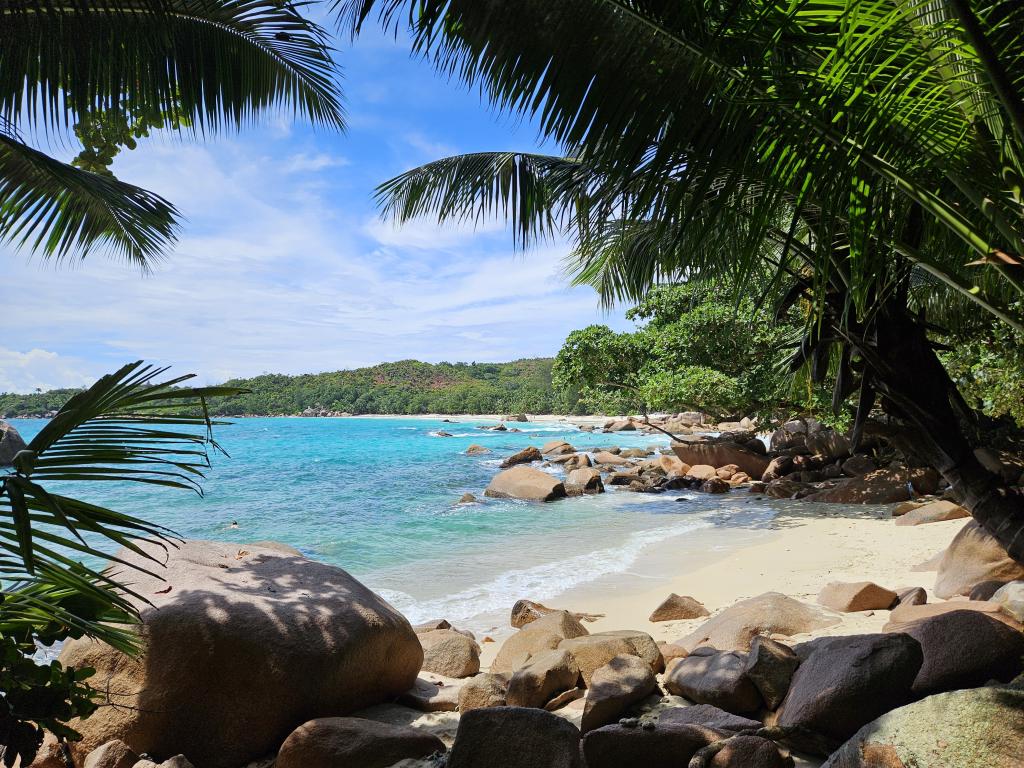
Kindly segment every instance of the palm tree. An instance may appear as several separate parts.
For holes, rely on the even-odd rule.
[[[877,400],[914,429],[918,452],[945,475],[975,517],[1016,558],[1024,562],[1024,500],[975,458],[973,417],[930,346],[928,316],[910,311],[911,281],[921,273],[1017,330],[1024,328],[1024,207],[1024,100],[1024,7],[1004,0],[804,0],[782,5],[756,0],[712,4],[661,0],[522,0],[347,0],[338,7],[356,33],[375,12],[387,27],[409,26],[415,49],[443,71],[480,87],[497,107],[536,118],[544,135],[564,146],[566,158],[496,153],[448,158],[408,173],[380,187],[382,207],[400,221],[430,212],[442,219],[510,215],[521,244],[561,231],[573,237],[572,270],[577,281],[595,285],[606,300],[637,299],[656,281],[708,277],[748,286],[759,265],[769,264],[792,301],[805,301],[813,311],[793,366],[811,365],[820,377],[830,358],[838,368],[835,403],[854,395],[859,403],[858,429]]]
[[[333,128],[343,127],[343,115],[331,52],[324,31],[298,12],[302,4],[278,0],[0,0],[0,240],[58,259],[85,255],[102,248],[143,268],[174,244],[180,216],[169,200],[111,177],[104,165],[120,147],[157,126],[201,136],[245,125],[270,108],[287,108],[296,115]],[[35,138],[66,146],[72,130],[91,144],[90,162],[65,163],[30,145]]]

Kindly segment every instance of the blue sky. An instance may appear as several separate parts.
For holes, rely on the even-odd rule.
[[[447,154],[495,149],[536,150],[538,140],[534,126],[495,112],[461,83],[442,80],[426,63],[410,58],[407,45],[375,32],[339,48],[349,120],[348,133],[337,135],[270,114],[261,127],[198,144],[157,136],[120,155],[113,167],[118,176],[164,195],[181,208],[187,220],[176,250],[148,276],[101,255],[69,268],[58,268],[0,246],[4,291],[0,346],[0,392],[82,385],[130,360],[143,359],[173,366],[176,372],[196,372],[203,383],[266,372],[316,372],[409,358],[431,361],[498,361],[554,354],[569,331],[597,321],[625,328],[621,312],[603,313],[591,289],[570,289],[561,273],[564,243],[516,254],[509,235],[498,222],[479,231],[437,228],[424,220],[399,229],[378,219],[371,198],[374,185],[409,168]]]

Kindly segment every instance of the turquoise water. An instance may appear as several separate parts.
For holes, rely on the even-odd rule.
[[[80,483],[72,490],[83,498],[166,525],[185,537],[245,542],[276,540],[295,546],[310,557],[343,567],[388,598],[414,622],[443,617],[484,631],[502,619],[516,599],[554,600],[563,591],[618,574],[630,574],[652,547],[678,544],[682,568],[688,552],[705,550],[711,532],[726,527],[749,532],[765,528],[775,514],[770,502],[754,503],[746,492],[714,497],[693,493],[639,494],[611,489],[609,493],[542,504],[488,499],[479,504],[455,505],[465,491],[480,497],[502,458],[524,447],[563,437],[580,449],[667,445],[667,438],[628,433],[588,434],[569,424],[521,423],[522,433],[482,431],[475,427],[492,423],[460,417],[456,423],[415,419],[379,419],[253,418],[219,428],[216,437],[231,457],[216,456],[201,497],[185,491]],[[42,421],[11,421],[28,440],[42,427]],[[472,442],[491,448],[491,455],[468,456],[463,452]],[[454,437],[435,436],[442,429]]]

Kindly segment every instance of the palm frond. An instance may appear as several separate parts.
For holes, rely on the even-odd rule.
[[[0,0],[0,114],[13,122],[24,118],[29,127],[65,132],[75,116],[93,112],[154,113],[166,115],[170,125],[189,124],[199,133],[243,125],[268,108],[281,106],[315,122],[339,128],[345,124],[335,66],[325,32],[299,12],[304,4],[274,0]]]
[[[0,240],[63,260],[99,247],[106,247],[119,257],[144,268],[174,243],[179,214],[173,205],[157,195],[117,179],[88,172],[56,160],[0,131]]]
[[[91,388],[74,396],[14,459],[12,467],[0,469],[0,579],[15,586],[4,588],[4,615],[32,623],[48,605],[45,595],[66,594],[66,607],[53,606],[52,621],[82,632],[123,642],[125,637],[102,625],[109,615],[133,617],[146,598],[133,593],[116,572],[94,570],[82,560],[110,559],[128,568],[141,569],[106,552],[110,544],[129,549],[150,561],[155,574],[161,565],[154,555],[138,546],[137,539],[172,546],[176,535],[165,527],[52,490],[55,483],[100,481],[143,484],[202,492],[199,483],[210,465],[209,450],[221,450],[211,434],[214,423],[207,414],[205,398],[239,393],[237,387],[181,387],[191,376],[161,379],[166,370],[136,362],[100,379]],[[74,612],[71,607],[79,603],[89,608],[89,613]]]

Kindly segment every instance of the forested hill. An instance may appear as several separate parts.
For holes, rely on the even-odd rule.
[[[576,398],[553,390],[551,382],[552,358],[537,358],[504,363],[446,363],[432,364],[411,360],[382,364],[367,368],[291,376],[279,374],[266,374],[252,378],[230,380],[224,384],[251,390],[246,394],[211,401],[211,411],[216,415],[293,415],[312,410],[361,414],[407,414],[430,413],[475,414],[513,412],[542,413],[573,413],[577,406]],[[63,389],[25,395],[0,394],[0,417],[44,416],[60,408],[77,390]]]

